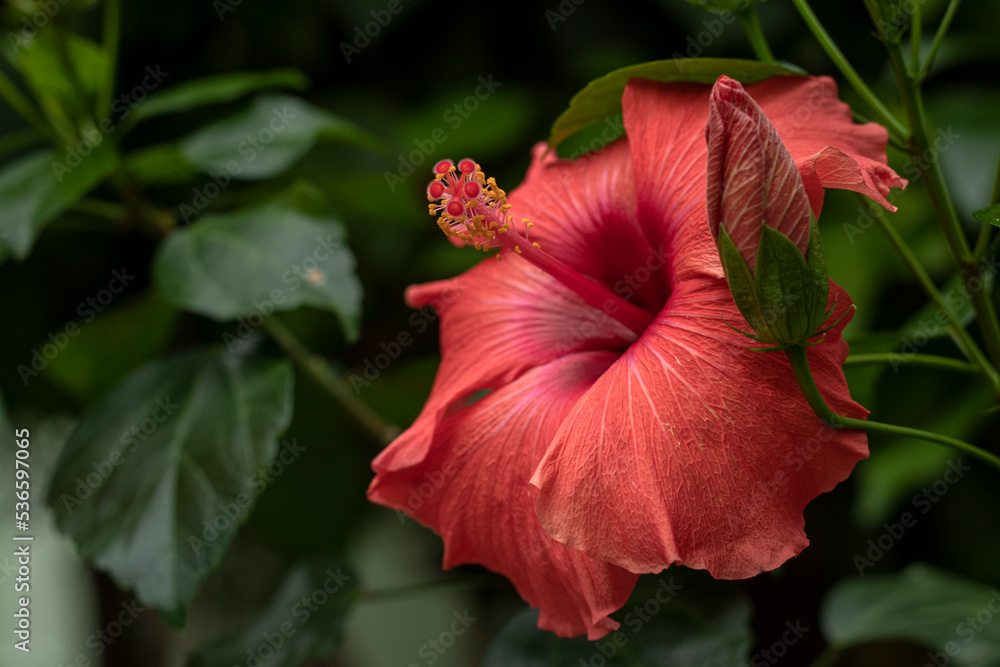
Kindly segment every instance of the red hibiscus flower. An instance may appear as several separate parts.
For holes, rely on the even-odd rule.
[[[440,533],[445,543],[444,567],[475,562],[508,577],[531,605],[540,608],[539,626],[565,636],[600,637],[619,625],[607,616],[625,603],[638,576],[679,564],[708,571],[717,578],[746,578],[777,567],[807,546],[802,512],[808,502],[846,478],[868,449],[864,432],[828,429],[810,410],[783,355],[749,351],[747,339],[724,324],[744,324],[727,285],[706,213],[706,131],[711,87],[632,80],[622,99],[626,136],[596,154],[572,162],[556,159],[539,145],[524,183],[508,196],[470,160],[441,164],[428,192],[446,234],[481,248],[499,248],[504,261],[487,260],[457,278],[411,287],[405,296],[412,307],[433,305],[440,315],[442,361],[430,396],[419,418],[375,460],[369,499],[403,511]],[[885,206],[889,187],[904,184],[884,163],[887,133],[876,124],[855,125],[828,78],[786,77],[753,84],[746,89],[773,124],[799,170],[814,213],[818,216],[825,186],[861,191]],[[840,366],[847,353],[839,324],[809,351],[809,363],[833,410],[861,418],[867,411],[851,400]],[[850,299],[834,284],[835,319],[849,309]]]

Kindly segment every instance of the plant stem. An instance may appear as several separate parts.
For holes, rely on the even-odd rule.
[[[76,212],[98,217],[118,223],[122,223],[127,219],[128,213],[128,209],[124,205],[114,202],[92,198],[85,198],[71,205],[69,210]]]
[[[961,0],[950,0],[944,16],[936,32],[926,60],[923,65],[915,76],[916,82],[921,83],[927,77],[933,65],[944,38],[961,3]]]
[[[917,354],[905,356],[897,353],[873,353],[848,356],[844,363],[845,366],[893,363],[901,364],[911,364],[917,366],[932,367],[969,373],[977,373],[978,369],[971,364],[960,360],[942,356]]]
[[[899,233],[889,221],[881,207],[869,205],[868,210],[875,218],[907,266],[918,280],[928,295],[948,318],[951,336],[961,351],[982,373],[992,385],[995,393],[1000,397],[1000,376],[963,325],[953,307],[945,299],[925,269]]]
[[[121,19],[120,0],[105,0],[105,10],[103,20],[103,45],[108,57],[108,68],[104,87],[100,91],[97,103],[96,114],[99,118],[111,113],[111,107],[116,84],[116,68],[120,43]]]
[[[972,302],[989,357],[995,369],[1000,369],[1000,327],[990,291],[983,288],[973,290],[968,288],[973,280],[980,281],[978,262],[972,253],[950,194],[945,183],[939,160],[926,160],[927,177],[925,184],[933,208],[946,239],[954,261]],[[926,117],[920,85],[906,73],[899,44],[887,45],[890,58],[900,89],[901,97],[909,119],[911,128],[910,149],[914,160],[922,160],[922,156],[932,155],[926,128]]]
[[[880,122],[900,137],[905,138],[909,136],[909,132],[889,111],[864,82],[854,69],[826,31],[808,4],[807,0],[792,0],[803,19],[824,50],[843,75],[859,94],[875,112]]]
[[[289,329],[273,315],[264,320],[263,327],[283,350],[297,365],[345,408],[370,435],[381,445],[386,445],[399,434],[399,429],[386,423],[366,405],[354,396],[348,383],[333,372],[328,363],[323,357],[308,350]]]
[[[768,44],[757,14],[756,6],[752,5],[744,9],[737,11],[736,15],[748,37],[751,46],[757,59],[768,64],[773,64],[775,60],[772,52]]]
[[[920,54],[922,25],[921,6],[919,2],[915,2],[910,21],[911,40],[910,45],[910,66],[909,70],[914,77],[918,76],[920,68]]]
[[[21,116],[46,137],[56,144],[60,144],[60,140],[58,135],[34,106],[20,91],[0,69],[0,96]]]
[[[786,356],[791,364],[793,372],[808,402],[818,417],[826,424],[834,428],[849,428],[871,432],[879,432],[916,438],[950,446],[978,458],[1000,470],[1000,457],[969,443],[946,436],[916,429],[877,422],[844,417],[834,412],[827,404],[815,382],[808,363],[806,348],[796,345],[785,349]]]

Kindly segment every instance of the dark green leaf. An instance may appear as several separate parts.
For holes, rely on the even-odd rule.
[[[132,370],[149,359],[167,342],[179,313],[170,307],[154,292],[150,292],[101,314],[88,323],[86,313],[65,348],[49,362],[46,371],[48,377],[82,401],[89,401],[110,389]]]
[[[48,497],[61,529],[73,537],[82,556],[107,572],[122,586],[134,590],[140,604],[160,610],[175,627],[184,624],[188,604],[208,572],[216,566],[260,493],[271,479],[265,467],[278,454],[278,438],[288,426],[292,409],[292,370],[287,362],[252,360],[239,356],[199,350],[142,367],[85,415],[70,437],[55,469]]]
[[[221,321],[234,319],[252,312],[267,315],[273,310],[287,310],[306,305],[327,309],[337,315],[348,337],[357,337],[362,287],[354,273],[355,259],[345,244],[345,229],[335,218],[309,210],[309,200],[288,193],[260,205],[225,214],[205,216],[189,227],[175,232],[160,248],[154,260],[153,275],[155,284],[168,301],[180,307]]]
[[[0,209],[0,234],[6,235],[4,243],[15,257],[23,258],[28,255],[36,237],[41,229],[108,177],[117,165],[116,157],[106,142],[100,144],[88,155],[68,159],[64,153],[51,150],[37,151],[6,165],[0,172],[0,199],[4,204]]]
[[[1000,204],[995,204],[989,207],[975,211],[972,215],[982,222],[991,224],[995,226],[1000,226]]]
[[[674,577],[660,575],[646,592],[639,589],[619,615],[622,627],[598,642],[589,642],[585,638],[563,639],[537,628],[538,611],[526,610],[516,615],[500,632],[487,650],[481,667],[562,667],[597,664],[613,667],[631,667],[636,664],[678,667],[743,667],[747,664],[752,638],[749,627],[750,607],[737,587],[727,582],[711,581],[695,585],[687,576],[676,577],[685,581],[673,599],[667,593]]]
[[[591,82],[571,99],[568,109],[561,114],[552,127],[549,145],[554,147],[572,134],[604,119],[621,113],[621,99],[628,81],[633,78],[639,78],[665,82],[684,81],[711,84],[724,74],[746,84],[777,76],[800,74],[784,67],[746,60],[701,58],[697,59],[679,59],[656,61],[619,69]]]
[[[296,90],[303,90],[308,86],[309,80],[300,70],[288,68],[259,72],[237,72],[201,78],[181,84],[151,95],[134,109],[136,122],[157,116],[187,111],[199,107],[233,101],[251,92],[267,88],[280,88]]]
[[[966,580],[924,564],[915,564],[898,574],[852,578],[837,585],[825,600],[821,613],[821,623],[825,637],[833,645],[844,648],[872,641],[889,640],[907,640],[937,652],[945,652],[941,657],[950,664],[983,667],[1000,665],[1000,623],[983,622],[983,618],[993,619],[1000,610],[1000,592],[985,585]]]
[[[270,667],[299,667],[309,660],[329,656],[339,644],[344,617],[357,596],[357,581],[335,561],[328,559],[313,559],[299,564],[290,572],[269,604],[244,627],[232,634],[202,647],[188,662],[188,667],[230,667],[235,664],[253,664],[254,660]]]
[[[181,142],[181,151],[185,159],[205,173],[225,172],[235,179],[253,180],[266,179],[283,173],[301,158],[320,140],[349,143],[376,148],[379,142],[359,127],[331,113],[308,104],[299,98],[285,95],[267,95],[256,98],[249,109],[199,130]]]

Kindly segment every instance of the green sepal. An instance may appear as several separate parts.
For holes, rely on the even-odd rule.
[[[796,245],[787,237],[767,225],[762,225],[755,272],[758,300],[764,316],[775,336],[777,343],[795,343],[805,340],[811,332],[809,310],[813,297],[811,286],[812,282],[809,265]]]
[[[734,301],[745,319],[758,336],[748,336],[759,342],[766,343],[777,343],[764,317],[753,276],[742,256],[724,227],[720,225],[718,243],[720,258]]]
[[[810,217],[808,253],[808,264],[811,270],[812,294],[812,301],[810,305],[811,321],[811,328],[815,329],[827,321],[835,308],[835,304],[827,309],[830,291],[830,283],[829,274],[822,246],[821,237],[816,218],[810,213]]]

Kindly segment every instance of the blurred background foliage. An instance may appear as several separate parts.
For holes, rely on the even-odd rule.
[[[277,344],[253,325],[244,336],[233,317],[250,309],[254,276],[271,285],[313,251],[313,238],[329,234],[346,241],[336,274],[317,277],[304,267],[291,309],[274,316],[342,378],[356,377],[404,331],[413,338],[389,367],[356,386],[359,399],[389,424],[405,427],[416,416],[430,388],[438,357],[437,325],[431,316],[414,320],[401,299],[406,285],[456,275],[483,258],[445,243],[426,212],[424,192],[430,165],[440,158],[474,157],[509,191],[523,178],[533,143],[543,140],[575,91],[616,67],[675,56],[752,57],[746,38],[736,22],[714,33],[712,13],[680,0],[628,3],[581,0],[517,5],[405,0],[373,37],[362,31],[391,4],[382,0],[250,2],[125,2],[121,8],[121,42],[112,85],[98,52],[68,38],[74,33],[101,42],[104,5],[66,0],[40,30],[31,54],[60,31],[68,41],[69,76],[57,46],[28,60],[15,35],[42,4],[19,0],[4,3],[4,74],[22,90],[41,95],[43,112],[55,124],[72,128],[106,89],[130,111],[109,137],[126,159],[120,172],[98,149],[69,174],[62,193],[33,196],[41,172],[22,165],[46,141],[7,105],[0,105],[0,227],[2,231],[0,386],[13,425],[32,429],[32,460],[50,475],[66,441],[100,439],[76,427],[82,417],[116,435],[147,414],[153,397],[192,395],[187,411],[205,441],[186,445],[192,457],[227,438],[216,433],[231,406],[252,410],[259,429],[249,471],[274,457],[282,441],[294,441],[303,451],[264,488],[244,525],[214,547],[220,566],[188,581],[188,593],[166,592],[172,604],[196,594],[187,614],[144,612],[121,638],[107,646],[92,638],[134,600],[135,580],[84,565],[67,533],[87,558],[123,559],[99,534],[103,518],[56,511],[62,531],[34,493],[37,536],[36,664],[155,665],[248,665],[246,647],[287,614],[288,601],[312,590],[342,563],[350,574],[350,606],[327,607],[268,663],[358,666],[576,664],[580,646],[531,633],[532,620],[508,583],[470,567],[448,576],[440,574],[441,541],[429,531],[365,500],[370,461],[381,445],[308,372],[292,371]],[[809,664],[830,640],[849,646],[844,665],[914,665],[952,635],[956,621],[935,606],[937,592],[961,589],[960,611],[979,609],[1000,577],[1000,489],[990,471],[977,465],[858,579],[856,558],[906,511],[914,511],[913,495],[942,477],[956,454],[932,445],[872,436],[872,455],[848,482],[813,502],[805,512],[811,547],[778,571],[725,588],[723,606],[697,612],[714,620],[704,642],[729,651],[712,664],[738,664],[768,648],[797,620],[813,630],[788,650],[790,664]],[[1000,148],[999,5],[991,0],[965,0],[926,86],[931,123],[959,137],[940,157],[970,235],[977,227],[970,213],[986,205]],[[855,196],[831,190],[820,222],[831,274],[852,296],[859,309],[847,333],[854,352],[891,351],[926,299]],[[991,399],[984,387],[949,372],[859,366],[847,370],[855,397],[884,421],[931,428],[995,448],[998,418],[982,416]],[[816,12],[856,67],[894,111],[899,111],[890,71],[862,3],[816,3]],[[935,633],[859,633],[848,624],[871,590],[856,587],[883,574],[881,595],[908,588],[923,591],[927,615],[902,621],[942,626]],[[815,75],[835,71],[788,1],[772,0],[760,6],[761,22],[778,57]],[[919,180],[893,197],[900,210],[891,217],[941,284],[950,277],[950,259]],[[289,105],[298,122],[250,161],[234,146],[271,121],[272,109]],[[690,647],[675,647],[669,627],[655,632],[665,646],[634,645],[640,664],[694,664]],[[105,502],[155,509],[156,476],[174,469],[151,464],[145,447],[135,475],[154,475],[131,496]],[[992,626],[956,664],[998,664],[1000,626]],[[465,609],[478,620],[443,654],[426,648]],[[162,74],[145,107],[122,99],[154,70]],[[62,333],[67,341],[36,375],[19,371]],[[570,156],[599,146],[595,131],[568,138],[559,151]],[[108,304],[86,304],[108,286],[116,271],[132,276]],[[933,27],[945,11],[945,0],[925,0],[923,18]],[[235,397],[224,389],[230,373],[260,393]],[[24,228],[25,205],[59,212]],[[245,289],[214,291],[204,286],[234,274]],[[217,175],[236,159],[243,171],[224,187]],[[951,355],[950,342],[941,338],[921,350]],[[0,650],[2,664],[19,664],[6,643]],[[891,148],[890,164],[901,169],[908,157]],[[641,583],[635,599],[646,599],[656,580]],[[84,457],[81,470],[108,453],[106,448]],[[841,83],[841,97],[862,110],[851,90]],[[822,602],[835,583],[849,579],[833,599]],[[38,162],[42,173],[65,149]],[[157,556],[138,548],[131,563]],[[227,346],[247,359],[225,361]],[[241,244],[226,244],[226,233],[241,235]],[[443,579],[443,587],[408,586]]]

